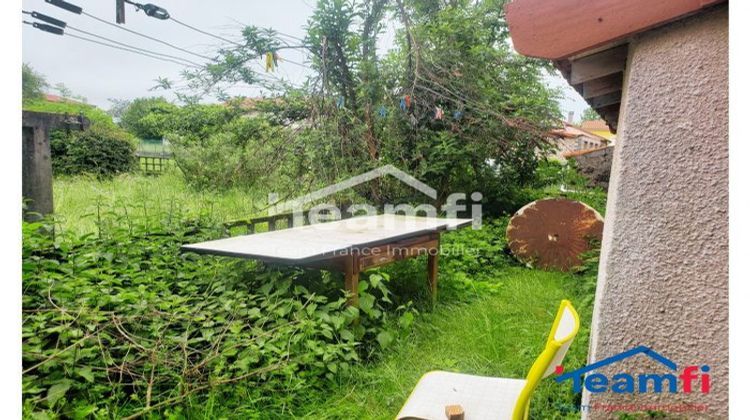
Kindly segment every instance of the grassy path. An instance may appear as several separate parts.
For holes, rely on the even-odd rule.
[[[587,346],[591,311],[581,287],[582,278],[578,276],[513,267],[503,271],[505,275],[498,280],[504,285],[495,293],[465,304],[451,304],[442,301],[433,312],[421,317],[412,335],[393,346],[379,362],[355,368],[329,393],[315,393],[319,398],[309,400],[309,404],[292,410],[289,414],[311,418],[393,419],[421,375],[431,370],[446,370],[475,374],[523,378],[536,356],[541,352],[560,300],[565,298],[570,299],[580,312],[582,324],[581,332],[571,348],[565,363],[567,370],[584,365]],[[532,402],[532,418],[564,418],[559,405],[576,401],[568,384],[557,384],[549,377],[539,387]],[[578,418],[575,412],[570,417]]]

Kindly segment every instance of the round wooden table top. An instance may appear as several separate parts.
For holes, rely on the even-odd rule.
[[[596,210],[581,202],[562,198],[550,198],[535,201],[526,205],[516,212],[509,222],[506,233],[509,246],[514,255],[521,261],[533,267],[545,269],[557,269],[566,271],[581,264],[581,254],[590,249],[592,240],[602,240],[603,218]]]

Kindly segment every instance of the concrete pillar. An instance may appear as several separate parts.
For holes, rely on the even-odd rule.
[[[51,214],[53,209],[52,172],[51,155],[49,139],[49,128],[45,123],[34,126],[24,126],[22,130],[22,195],[27,207],[23,217],[28,220],[36,219],[41,215]]]
[[[90,121],[82,115],[76,116],[61,114],[27,111],[23,111],[22,116],[22,196],[27,206],[23,216],[25,220],[36,220],[40,216],[53,213],[52,163],[49,134],[52,129],[60,128],[85,130],[89,127]]]
[[[723,6],[639,35],[630,44],[618,133],[610,182],[602,251],[591,337],[590,362],[603,359],[639,345],[648,346],[676,363],[679,371],[673,372],[642,353],[597,371],[610,376],[618,372],[639,373],[678,373],[687,365],[710,365],[711,389],[708,394],[701,394],[697,380],[693,384],[693,393],[638,393],[628,394],[585,392],[583,403],[591,408],[584,418],[618,418],[615,414],[595,409],[594,404],[706,404],[708,412],[671,413],[665,405],[661,411],[680,418],[726,418],[728,412],[728,20],[728,7]]]

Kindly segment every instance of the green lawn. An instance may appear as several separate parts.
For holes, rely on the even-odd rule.
[[[509,268],[503,277],[497,279],[503,284],[496,293],[465,304],[440,303],[434,312],[425,315],[416,326],[414,333],[385,354],[383,360],[372,365],[357,368],[328,394],[322,393],[294,413],[309,418],[359,418],[388,419],[394,417],[421,376],[430,370],[444,370],[482,375],[520,378],[524,377],[536,357],[543,349],[548,332],[561,299],[570,299],[579,310],[583,327],[590,324],[591,310],[575,283],[582,281],[580,277],[553,272],[545,272],[520,268]],[[561,412],[552,401],[574,403],[569,384],[557,384],[549,377],[536,393],[532,403],[532,418],[550,418]],[[588,340],[588,328],[583,328],[568,354],[565,365],[571,369],[582,366],[585,362]]]
[[[124,223],[130,222],[147,225],[162,222],[164,218],[189,218],[208,217],[222,222],[250,217],[266,206],[266,197],[258,193],[254,194],[240,190],[214,192],[191,189],[177,170],[172,170],[158,176],[145,175],[140,173],[119,175],[111,179],[100,180],[92,177],[81,176],[69,177],[56,177],[53,184],[55,213],[62,229],[79,234],[95,232],[99,215],[117,216]]]

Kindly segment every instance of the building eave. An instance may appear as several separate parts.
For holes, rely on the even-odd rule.
[[[680,19],[727,0],[674,0],[664,1],[642,0],[514,0],[505,5],[506,17],[513,41],[514,48],[522,55],[553,60],[561,60],[607,45],[661,25]]]
[[[664,1],[642,0],[514,0],[505,5],[506,17],[515,49],[521,54],[551,60],[568,82],[606,122],[614,135],[617,131],[624,73],[627,59],[629,39],[634,35],[697,13],[728,0],[674,0]]]

